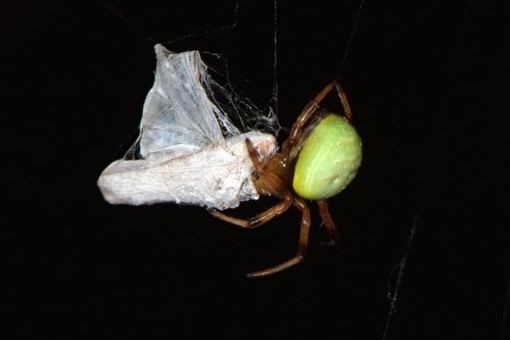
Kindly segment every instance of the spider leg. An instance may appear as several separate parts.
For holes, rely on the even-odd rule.
[[[329,212],[327,200],[319,200],[318,202],[319,210],[321,217],[328,232],[330,237],[330,239],[328,242],[324,242],[324,244],[329,246],[332,245],[336,244],[336,243],[339,238],[339,233]]]
[[[292,198],[286,198],[286,199],[263,212],[249,219],[242,219],[233,217],[225,214],[217,210],[213,209],[208,209],[208,212],[215,217],[235,225],[245,228],[249,228],[249,229],[257,227],[269,221],[275,217],[285,212],[291,206],[292,202]]]
[[[302,213],[302,214],[299,243],[296,255],[290,259],[280,264],[270,268],[263,270],[250,273],[246,276],[253,278],[268,276],[289,268],[302,262],[303,262],[307,252],[309,237],[309,233],[311,222],[311,218],[310,211],[307,205],[303,199],[295,197],[294,200],[294,204]]]
[[[340,98],[344,111],[345,118],[350,122],[351,120],[352,122],[352,112],[345,93],[339,84],[338,84],[335,80],[334,85]]]
[[[298,142],[303,127],[313,114],[317,112],[320,104],[324,98],[332,89],[335,85],[337,81],[333,81],[325,86],[311,101],[307,103],[301,113],[298,117],[296,121],[293,125],[289,136],[282,146],[282,148],[288,155],[292,149]]]

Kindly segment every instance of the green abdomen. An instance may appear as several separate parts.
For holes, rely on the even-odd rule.
[[[293,188],[298,195],[306,199],[315,200],[326,199],[339,193],[350,183],[355,176],[362,160],[362,145],[360,137],[352,125],[343,117],[333,114],[328,114],[315,127],[306,140],[297,158],[293,180]]]

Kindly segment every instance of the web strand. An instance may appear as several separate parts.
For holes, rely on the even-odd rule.
[[[352,43],[355,32],[358,25],[359,20],[365,0],[362,0],[358,9],[358,10],[351,32],[345,50],[338,74],[336,78],[338,80],[340,79],[341,73],[344,67],[351,44]]]
[[[395,269],[400,267],[395,288],[393,292],[388,291],[389,298],[391,299],[390,308],[382,339],[383,340],[385,339],[388,332],[389,326],[391,322],[393,314],[395,313],[397,300],[405,268],[410,251],[411,246],[414,236],[416,228],[418,218],[418,214],[416,214],[411,227],[409,236],[407,241],[405,250],[402,258],[400,264],[395,267]]]
[[[273,37],[274,44],[273,51],[274,49],[273,56],[273,89],[272,98],[274,111],[277,117],[278,115],[278,82],[277,75],[278,71],[277,64],[277,60],[278,32],[278,28],[277,23],[278,19],[277,8],[277,0],[274,0],[274,39]]]

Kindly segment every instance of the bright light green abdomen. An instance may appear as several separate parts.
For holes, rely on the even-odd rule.
[[[360,137],[352,125],[343,117],[333,114],[329,114],[318,123],[307,138],[297,158],[293,180],[293,188],[298,195],[306,199],[319,200],[331,197],[342,191],[355,177],[362,160],[362,145]]]

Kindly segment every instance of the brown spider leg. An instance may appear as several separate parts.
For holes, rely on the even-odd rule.
[[[349,122],[352,121],[352,112],[345,93],[339,84],[338,84],[335,80],[334,85],[340,98],[344,111],[344,115]]]
[[[274,195],[282,199],[282,202],[276,205],[248,220],[240,219],[229,216],[216,210],[211,209],[207,210],[214,216],[225,221],[242,227],[253,228],[265,223],[276,216],[286,211],[292,203],[302,212],[300,235],[298,250],[296,255],[292,258],[280,264],[270,268],[248,274],[248,277],[262,277],[276,273],[302,262],[306,254],[308,243],[311,220],[310,210],[303,199],[294,196],[283,181],[277,176],[271,173],[266,173],[263,166],[259,161],[255,150],[251,142],[247,138],[246,142],[249,155],[251,158],[256,171],[260,176],[264,176],[265,181],[257,188],[262,194],[269,195]]]
[[[328,246],[336,244],[337,240],[339,239],[339,235],[338,231],[330,214],[327,201],[325,200],[319,200],[318,202],[319,210],[321,217],[328,232],[331,239],[327,242],[323,243]]]
[[[295,197],[294,200],[294,204],[302,213],[301,225],[299,243],[296,255],[292,258],[280,264],[270,268],[263,270],[250,273],[247,276],[250,278],[255,278],[268,276],[287,269],[304,261],[306,254],[308,246],[310,225],[311,225],[311,218],[310,211],[307,205],[303,199]]]
[[[288,156],[293,148],[298,142],[301,133],[301,129],[315,112],[317,112],[319,105],[326,95],[331,91],[333,87],[336,83],[336,80],[330,83],[306,105],[294,124],[293,125],[289,136],[282,146],[283,152]]]
[[[281,202],[271,207],[265,211],[249,219],[242,219],[233,217],[225,214],[217,210],[212,209],[208,209],[208,212],[215,217],[227,222],[245,228],[254,228],[266,223],[275,217],[285,212],[291,206],[292,202],[292,196],[290,199],[286,198]]]

